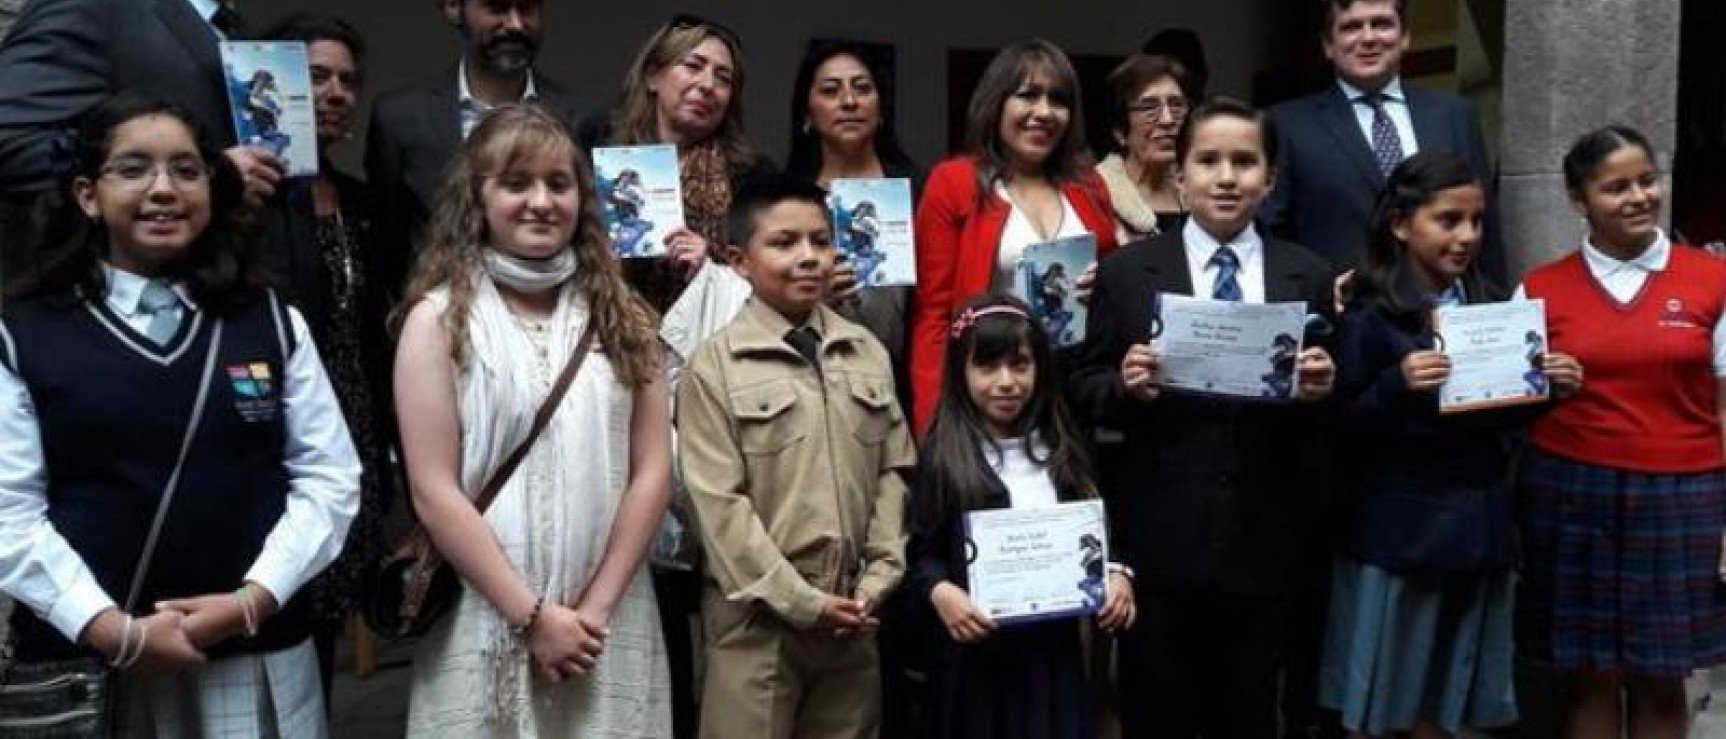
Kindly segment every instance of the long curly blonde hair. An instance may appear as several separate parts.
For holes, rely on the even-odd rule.
[[[504,173],[513,163],[547,154],[571,157],[581,206],[572,243],[578,264],[575,285],[587,301],[592,319],[598,321],[598,340],[623,382],[633,387],[660,377],[661,357],[656,330],[657,315],[627,286],[604,223],[591,166],[562,120],[535,104],[501,106],[488,113],[473,131],[449,167],[398,320],[430,292],[447,285],[449,300],[442,321],[450,337],[451,355],[458,367],[465,367],[468,344],[468,318],[474,295],[474,278],[481,268],[481,250],[491,243],[481,192],[484,179]]]

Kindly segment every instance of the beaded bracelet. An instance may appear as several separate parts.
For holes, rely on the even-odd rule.
[[[511,626],[510,631],[512,635],[517,638],[527,638],[540,615],[545,599],[542,594],[536,600],[527,618],[522,624]]]

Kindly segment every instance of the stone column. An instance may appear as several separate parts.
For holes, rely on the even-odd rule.
[[[1573,141],[1583,133],[1614,122],[1630,125],[1648,136],[1660,154],[1662,171],[1669,171],[1676,138],[1680,4],[1672,0],[1507,0],[1505,18],[1500,201],[1509,266],[1516,277],[1569,251],[1585,233],[1583,223],[1567,202],[1562,176],[1561,159]]]
[[[3,39],[16,18],[23,4],[23,0],[0,0],[0,39]]]

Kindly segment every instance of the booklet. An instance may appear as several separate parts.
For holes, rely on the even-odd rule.
[[[222,41],[220,46],[237,143],[266,149],[283,161],[286,177],[309,177],[318,174],[317,126],[307,44],[300,42]]]
[[[1095,499],[1040,507],[977,510],[965,513],[964,524],[968,548],[975,555],[967,569],[970,596],[980,609],[1001,626],[1097,613],[1106,602],[1109,547],[1104,502]]]
[[[1262,400],[1285,401],[1294,398],[1296,383],[1295,373],[1307,322],[1306,305],[1300,302],[1257,304],[1206,299],[1168,293],[1156,295],[1151,318],[1151,336],[1156,341],[1161,360],[1162,384],[1165,389]]]
[[[637,146],[595,147],[593,155],[598,196],[602,204],[611,240],[618,255],[623,258],[656,257],[668,253],[664,240],[669,233],[685,226],[678,157],[675,145],[646,145]]]
[[[1095,235],[1086,234],[1027,246],[1021,258],[1012,291],[1030,306],[1036,318],[1042,322],[1054,345],[1064,347],[1080,343],[1085,335],[1088,308],[1077,299],[1076,280],[1096,261],[1097,243]]]
[[[841,252],[856,268],[858,282],[860,287],[911,286],[917,283],[912,218],[913,210],[910,181],[903,178],[885,179],[835,179],[830,186],[830,207],[834,220],[834,240]]]
[[[1451,360],[1451,375],[1439,391],[1439,411],[1447,414],[1539,402],[1549,397],[1549,383],[1541,365],[1548,345],[1543,300],[1534,299],[1470,305],[1445,306],[1434,309],[1431,323],[1439,347]]]

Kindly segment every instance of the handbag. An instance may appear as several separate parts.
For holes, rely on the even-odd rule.
[[[115,670],[86,650],[78,656],[39,662],[19,662],[13,659],[14,646],[8,642],[0,656],[0,735],[12,739],[106,739],[113,734],[113,715],[117,705],[113,687]],[[222,323],[218,321],[214,326],[202,374],[201,384],[173,467],[163,491],[130,584],[123,612],[130,614],[136,606],[188,453],[204,412],[222,336]]]
[[[380,563],[366,614],[369,626],[378,633],[393,637],[416,637],[422,635],[455,605],[460,589],[459,578],[437,550],[423,524],[416,524],[391,554]],[[511,452],[487,481],[473,501],[474,508],[483,515],[528,453],[557,410],[590,351],[597,332],[597,321],[590,319],[561,373],[538,408],[527,436]]]

